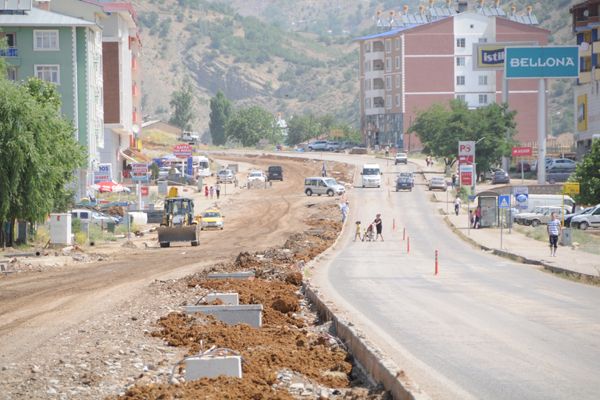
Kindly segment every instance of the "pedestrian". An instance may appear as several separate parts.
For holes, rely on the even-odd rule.
[[[428,169],[430,165],[430,156],[426,156],[426,165]]]
[[[558,240],[561,230],[561,223],[556,214],[557,213],[551,212],[551,219],[547,225],[547,231],[549,236],[550,252],[552,257],[556,257],[556,253]]]
[[[209,193],[209,189],[207,185],[205,185],[204,188],[204,193],[206,198],[208,199]]]
[[[213,186],[210,186],[210,190],[209,188],[210,194],[210,198],[213,199],[214,195],[214,193],[215,191]]]
[[[349,210],[349,204],[347,201],[345,202],[340,203],[340,208],[342,216],[342,223],[344,223],[347,217]]]
[[[375,223],[376,230],[376,234],[375,241],[377,241],[377,237],[381,237],[381,240],[384,241],[384,239],[382,235],[382,223],[381,214],[377,214],[375,219],[373,222],[374,225]]]
[[[470,227],[474,227],[475,220],[474,211],[475,210],[470,210],[469,213],[469,225]]]
[[[217,183],[215,187],[216,195],[217,199],[221,198],[220,197],[220,184]]]
[[[460,209],[461,205],[461,200],[459,196],[457,196],[454,202],[454,208],[456,216],[460,215],[459,214]]]
[[[473,228],[477,229],[480,227],[481,217],[481,208],[482,207],[478,206],[475,211],[475,220]]]
[[[362,240],[361,235],[361,223],[360,221],[356,221],[355,223],[356,227],[354,239],[355,242],[358,238],[358,240]]]
[[[454,174],[452,176],[452,188],[455,189],[457,182],[457,176],[458,175]]]

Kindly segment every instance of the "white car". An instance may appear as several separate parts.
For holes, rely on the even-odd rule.
[[[580,229],[585,230],[590,227],[600,228],[600,204],[597,204],[592,211],[586,214],[581,214],[573,217],[570,224],[572,227],[576,227]]]
[[[249,183],[254,182],[260,182],[265,183],[267,179],[266,178],[265,174],[261,171],[251,171],[248,175],[248,181]]]
[[[402,163],[406,165],[408,160],[407,153],[397,153],[395,157],[395,165]]]
[[[83,222],[88,223],[92,223],[98,225],[106,225],[110,222],[115,224],[119,222],[117,218],[88,209],[74,209],[71,211],[72,219],[77,219]]]
[[[227,169],[222,169],[224,170],[220,170],[217,174],[217,182],[220,183],[233,183],[235,179],[235,175],[234,174],[231,170]]]

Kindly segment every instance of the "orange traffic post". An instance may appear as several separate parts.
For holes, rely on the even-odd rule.
[[[407,255],[410,251],[410,237],[407,237]]]
[[[438,269],[438,250],[435,250],[435,275],[438,275],[439,270]]]

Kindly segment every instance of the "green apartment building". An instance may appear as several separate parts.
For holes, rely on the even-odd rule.
[[[4,36],[8,45],[0,54],[6,61],[9,79],[20,81],[33,76],[56,84],[62,98],[62,113],[72,121],[78,141],[88,149],[88,165],[86,169],[79,171],[78,195],[83,196],[92,178],[91,174],[99,159],[99,147],[103,145],[103,124],[102,33],[100,27],[93,22],[48,11],[41,8],[47,8],[48,3],[32,4],[31,0],[1,0],[0,5],[0,35]]]

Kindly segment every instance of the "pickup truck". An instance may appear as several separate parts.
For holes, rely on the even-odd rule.
[[[195,132],[184,131],[180,137],[179,139],[180,141],[191,142],[198,142],[200,139],[200,135]]]

